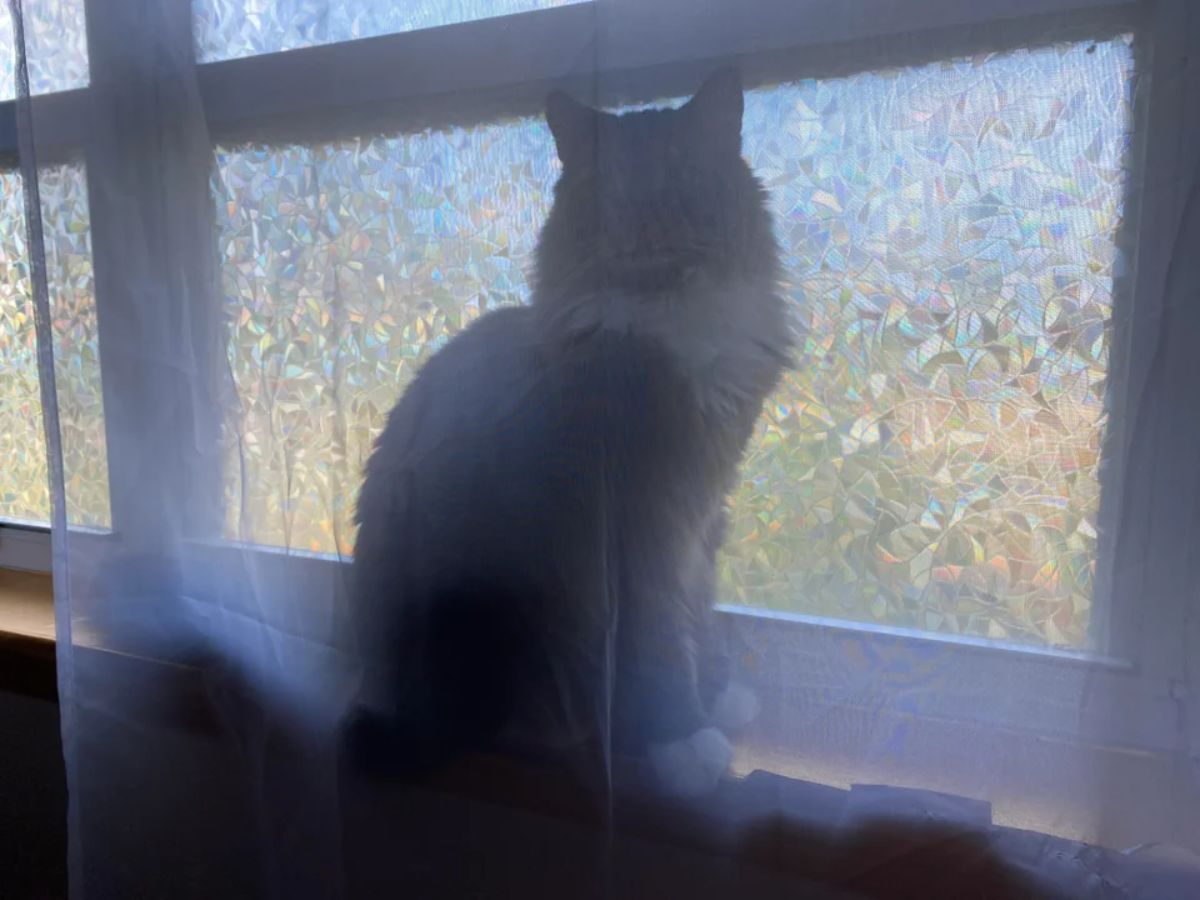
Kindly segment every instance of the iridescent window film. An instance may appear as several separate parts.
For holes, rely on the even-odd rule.
[[[748,152],[773,194],[802,344],[797,367],[763,417],[734,505],[736,522],[722,568],[731,601],[831,616],[1003,639],[1084,646],[1093,595],[1108,333],[1131,121],[1132,53],[1127,38],[966,59],[828,81],[808,81],[758,96],[747,117]]]
[[[363,464],[386,416],[419,364],[460,328],[487,309],[527,300],[526,269],[558,168],[547,129],[541,121],[501,123],[400,137],[365,139],[315,147],[218,149],[215,181],[227,311],[233,332],[228,354],[241,403],[241,419],[236,425],[241,458],[229,461],[230,532],[252,540],[314,551],[349,553],[353,545],[352,512]]]
[[[84,0],[27,0],[23,3],[24,29],[30,93],[40,94],[83,87],[89,83]],[[14,30],[7,2],[0,5],[0,101],[16,97]]]
[[[72,524],[101,528],[109,526],[109,493],[86,182],[83,166],[62,165],[43,169],[40,177],[44,238],[54,338],[55,366],[63,447],[68,515]],[[22,179],[17,171],[0,172],[0,461],[0,519],[45,525],[50,518],[48,477],[36,354],[36,340],[29,276]]]
[[[735,521],[720,563],[723,599],[730,603],[1016,641],[1084,646],[1091,612],[1113,279],[1121,263],[1115,244],[1125,185],[1133,65],[1129,40],[1076,43],[757,89],[748,96],[743,148],[771,192],[799,342],[796,365],[760,419],[732,505]],[[526,300],[531,249],[550,201],[557,164],[548,132],[537,119],[319,145],[219,147],[215,177],[232,366],[241,399],[240,416],[230,425],[229,531],[232,536],[305,550],[349,553],[353,546],[352,505],[371,442],[419,363],[466,323],[489,308]]]
[[[194,27],[199,58],[203,63],[410,31],[555,7],[585,0],[382,0],[193,0]]]

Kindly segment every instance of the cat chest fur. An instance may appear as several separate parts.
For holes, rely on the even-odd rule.
[[[755,419],[767,394],[773,389],[786,363],[789,344],[787,325],[779,299],[760,284],[693,283],[684,291],[648,295],[616,292],[553,304],[549,316],[543,307],[542,330],[560,339],[599,334],[621,335],[659,347],[671,365],[686,382],[700,412],[712,427],[734,427],[743,441],[748,436],[747,423]]]

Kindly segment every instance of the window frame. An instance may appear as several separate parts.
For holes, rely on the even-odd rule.
[[[51,568],[51,539],[49,527],[0,521],[0,569],[10,569],[37,572],[49,572]]]
[[[898,660],[924,659],[933,647],[945,658],[944,675],[984,687],[998,679],[1044,686],[1022,710],[987,711],[976,702],[952,702],[936,713],[1001,729],[1044,728],[1077,739],[1165,749],[1180,707],[1169,685],[1182,683],[1185,659],[1170,636],[1188,625],[1185,597],[1143,596],[1136,585],[1112,575],[1119,559],[1139,571],[1126,510],[1134,482],[1127,467],[1140,390],[1149,376],[1169,254],[1156,244],[1178,223],[1183,202],[1165,174],[1179,172],[1197,138],[1180,136],[1180,123],[1198,96],[1194,69],[1176,70],[1198,27],[1184,0],[1015,0],[1004,6],[941,0],[848,0],[844,3],[704,0],[593,0],[587,3],[196,66],[196,103],[206,116],[211,144],[245,140],[316,141],[357,133],[538,114],[547,89],[562,86],[599,102],[636,101],[685,92],[716,63],[735,62],[750,84],[832,75],[940,58],[954,54],[1135,30],[1140,84],[1135,106],[1135,163],[1121,241],[1129,252],[1130,274],[1113,292],[1118,335],[1110,351],[1111,403],[1101,515],[1105,527],[1100,550],[1109,628],[1098,653],[1058,650],[725,606],[722,618],[736,639],[753,643],[775,673],[793,672],[822,654],[852,645]],[[87,0],[90,87],[32,100],[43,160],[84,150],[90,180],[121,183],[137,194],[136,165],[113,170],[122,153],[144,161],[158,152],[152,141],[113,132],[114,110],[153,84],[153,48],[193,53],[189,0]],[[132,322],[130,279],[109,236],[122,234],[121,210],[107,206],[90,191],[92,218],[104,396],[137,396],[147,414],[161,403],[152,388],[158,375],[104,350],[120,327],[154,328],[179,336],[178,317],[219,338],[219,309],[162,309],[162,323]],[[158,472],[120,462],[148,455],[130,445],[132,435],[153,433],[150,415],[143,422],[107,422],[114,533],[104,539],[138,545],[155,527],[118,502],[123,493],[149,480],[169,494],[185,469],[187,429],[157,434]],[[192,526],[198,555],[235,553],[249,556],[298,602],[324,608],[346,592],[343,562],[220,541],[220,516]],[[1117,722],[1109,709],[1083,711],[1066,729],[1052,718],[1070,705],[1073,694],[1054,694],[1055,674],[1081,670],[1097,692],[1121,698],[1114,708],[1141,708],[1144,716],[1136,723]],[[184,163],[194,168],[185,208],[166,212],[165,226],[203,235],[209,171],[195,152]],[[0,103],[0,161],[16,155],[15,103]],[[192,253],[191,279],[211,277],[210,245],[202,240]],[[211,459],[185,470],[192,484],[220,478]],[[178,412],[211,430],[219,422],[216,407]],[[141,275],[171,285],[173,275],[151,264]],[[881,687],[883,704],[902,702]],[[810,700],[794,697],[781,702],[796,708]],[[219,366],[219,354],[205,357],[202,365]],[[1170,472],[1146,476],[1160,484]]]

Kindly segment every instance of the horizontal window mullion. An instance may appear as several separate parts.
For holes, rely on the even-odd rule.
[[[435,125],[467,125],[506,117],[539,114],[546,91],[554,85],[607,105],[685,94],[704,73],[721,64],[737,64],[748,85],[836,75],[1074,39],[1103,38],[1131,29],[1141,16],[1135,3],[1028,0],[1014,9],[978,8],[937,15],[945,3],[902,5],[905,15],[896,14],[895,5],[863,0],[829,21],[813,12],[811,3],[786,4],[753,0],[746,4],[708,3],[677,10],[679,0],[634,3],[629,0],[599,0],[510,16],[199,65],[198,72],[209,127],[216,140],[316,141],[354,134],[417,130]]]
[[[34,135],[33,142],[39,165],[62,162],[78,156],[85,138],[88,119],[87,109],[89,94],[87,87],[74,90],[36,96],[31,100]],[[0,168],[17,168],[18,162],[16,100],[0,101]]]

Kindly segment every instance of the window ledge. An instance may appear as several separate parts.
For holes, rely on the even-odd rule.
[[[658,797],[648,775],[618,759],[613,771],[612,794],[591,792],[568,774],[552,767],[490,756],[464,757],[421,784],[386,784],[350,775],[342,787],[345,819],[359,835],[387,834],[409,825],[424,834],[445,820],[454,828],[430,843],[462,858],[509,851],[496,845],[492,828],[462,829],[462,819],[525,829],[520,841],[532,844],[539,832],[574,823],[604,835],[614,865],[620,865],[630,844],[661,845],[708,860],[724,858],[713,878],[733,871],[731,887],[744,888],[750,870],[771,874],[794,893],[825,896],[954,898],[977,895],[985,884],[992,895],[1099,897],[1111,890],[1169,898],[1193,897],[1200,878],[1200,860],[1186,851],[1152,847],[1124,854],[1088,843],[996,825],[988,803],[933,791],[857,784],[841,789],[760,770],[724,781],[715,794],[693,802]],[[487,846],[471,846],[472,836],[487,833]],[[435,866],[436,877],[444,880],[445,870]],[[945,865],[952,856],[962,865]],[[453,808],[454,815],[435,814]]]
[[[51,537],[49,529],[35,524],[24,524],[0,521],[0,570],[15,569],[29,572],[48,573],[51,567]]]

